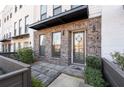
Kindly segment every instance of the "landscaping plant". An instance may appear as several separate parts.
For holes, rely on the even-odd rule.
[[[88,66],[85,70],[85,82],[91,85],[92,86],[99,87],[103,87],[105,84],[105,82],[103,78],[102,79],[102,74],[100,70],[89,67]]]
[[[101,69],[101,59],[99,57],[93,56],[87,56],[86,59],[86,65],[89,67],[91,67],[95,69]]]
[[[85,76],[85,82],[90,85],[93,86],[97,87],[101,87],[106,86],[106,83],[104,79],[103,80],[102,68],[101,70],[102,66],[101,59],[99,57],[95,56],[88,56],[86,57],[86,61]]]
[[[33,77],[32,78],[32,87],[44,87],[44,84],[42,83],[43,82]]]
[[[21,48],[23,49],[19,49],[17,52],[17,53],[19,60],[25,63],[30,64],[34,62],[33,51],[31,48]]]

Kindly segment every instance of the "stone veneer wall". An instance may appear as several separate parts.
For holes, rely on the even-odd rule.
[[[60,25],[48,28],[43,29],[35,32],[34,35],[35,39],[34,40],[34,48],[35,52],[37,55],[38,57],[39,53],[39,37],[41,34],[45,34],[46,36],[46,42],[45,57],[42,58],[46,60],[49,62],[55,63],[58,64],[70,64],[71,62],[71,32],[74,31],[80,30],[81,31],[85,31],[86,35],[86,51],[85,51],[87,55],[96,55],[101,56],[101,17],[95,17],[97,18],[85,19],[76,21],[65,24]],[[53,58],[52,55],[51,50],[52,52],[51,48],[52,40],[52,32],[60,32],[58,31],[64,32],[64,36],[62,33],[61,39],[62,37],[61,45],[62,43],[61,50],[61,57],[59,58]]]

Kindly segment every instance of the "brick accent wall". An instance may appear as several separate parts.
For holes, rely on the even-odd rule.
[[[71,62],[71,38],[72,38],[71,36],[72,32],[80,31],[84,31],[86,35],[86,49],[85,53],[88,55],[96,55],[101,56],[101,17],[97,17],[95,18],[80,20],[64,24],[52,27],[43,29],[35,32],[34,35],[35,39],[34,37],[34,45],[35,43],[34,48],[35,52],[39,58],[38,54],[39,56],[39,37],[41,34],[45,34],[46,38],[45,57],[41,58],[41,60],[44,59],[48,61],[49,62],[59,64],[70,64]],[[61,57],[59,58],[53,58],[52,55],[51,45],[52,43],[52,32],[60,32],[60,31],[62,32],[61,41]]]

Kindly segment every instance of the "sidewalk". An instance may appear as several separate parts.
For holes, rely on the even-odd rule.
[[[72,76],[70,76],[66,74],[61,74],[58,78],[53,81],[48,87],[91,87],[89,85],[85,84],[83,79]]]

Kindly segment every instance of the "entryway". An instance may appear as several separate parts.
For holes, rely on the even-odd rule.
[[[81,80],[84,76],[83,72],[84,74],[84,66],[78,65],[63,66],[49,63],[48,62],[40,61],[38,62],[34,62],[36,63],[32,64],[31,70],[32,72],[32,76],[33,76],[42,81],[45,85],[46,86],[47,86],[53,81],[60,75],[62,74],[60,73],[63,73],[71,76],[81,78]]]
[[[82,31],[78,31],[80,32],[72,32],[72,42],[71,46],[72,46],[71,54],[71,58],[72,64],[76,64],[74,63],[78,64],[76,63],[80,64],[84,64],[85,60],[85,33]]]

